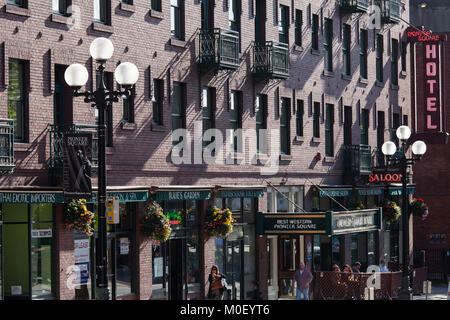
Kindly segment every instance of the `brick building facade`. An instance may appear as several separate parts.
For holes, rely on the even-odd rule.
[[[162,6],[152,8],[149,1],[95,1],[103,9],[95,10],[90,0],[72,0],[72,18],[53,12],[51,3],[29,1],[22,7],[1,1],[0,118],[15,117],[14,170],[5,164],[6,173],[0,177],[1,192],[5,194],[62,193],[61,176],[55,161],[55,139],[69,125],[89,125],[88,130],[95,130],[95,111],[80,97],[74,98],[62,79],[64,68],[73,63],[82,63],[89,70],[88,91],[97,87],[95,63],[89,55],[89,44],[97,37],[106,37],[114,43],[114,55],[106,65],[106,72],[112,73],[119,62],[130,61],[138,67],[140,74],[133,103],[116,102],[109,117],[109,140],[107,150],[107,170],[109,191],[121,193],[123,197],[139,192],[146,193],[146,197],[164,201],[166,206],[177,210],[185,209],[194,199],[198,222],[193,237],[198,244],[190,247],[186,234],[159,248],[150,240],[143,238],[137,230],[145,207],[145,201],[130,201],[122,207],[132,213],[135,234],[123,230],[136,263],[130,290],[121,299],[191,298],[202,299],[207,293],[209,268],[223,258],[223,265],[242,277],[233,284],[233,298],[251,299],[255,280],[265,299],[273,299],[290,294],[287,282],[299,260],[306,260],[309,269],[329,269],[332,261],[341,264],[363,259],[366,267],[385,254],[395,256],[388,231],[374,231],[370,237],[365,233],[344,235],[337,237],[299,236],[293,237],[257,236],[254,229],[255,212],[284,212],[340,209],[327,195],[331,195],[343,206],[348,207],[353,194],[366,207],[380,207],[385,194],[393,197],[386,185],[375,186],[376,192],[358,192],[372,188],[365,180],[376,162],[382,143],[390,139],[395,127],[409,122],[411,71],[404,61],[409,61],[409,49],[401,50],[406,26],[392,12],[408,20],[408,5],[384,0],[396,10],[384,10],[381,29],[372,29],[365,11],[367,3],[363,0],[363,12],[332,1],[280,1],[162,1]],[[179,97],[182,101],[183,124],[193,135],[199,121],[206,122],[202,109],[211,102],[213,125],[223,133],[232,126],[230,119],[235,103],[241,107],[241,129],[256,129],[259,109],[263,111],[269,155],[281,149],[278,172],[273,175],[261,175],[261,165],[241,164],[175,164],[171,161],[174,109]],[[266,190],[261,197],[224,199],[223,206],[236,206],[243,220],[233,240],[206,239],[201,231],[201,220],[209,204],[219,204],[220,192],[227,190]],[[74,234],[63,227],[63,201],[53,204],[54,224],[53,228],[54,264],[49,295],[61,299],[74,299],[78,293],[66,286],[68,268],[74,264]],[[230,26],[239,30],[238,61],[210,61],[204,50],[212,48],[215,59],[218,54],[200,35],[202,29],[220,28],[222,37]],[[183,286],[171,286],[166,269],[173,265],[173,252],[182,252],[194,250],[198,267],[196,280],[182,280]],[[277,63],[288,62],[288,69],[259,70],[254,64],[262,57],[255,52],[255,40],[273,50],[282,50]],[[175,206],[166,198],[166,192],[187,191],[209,191],[209,196],[191,199],[185,198]],[[298,248],[298,256],[285,266],[281,260],[281,252],[290,246]],[[28,293],[23,283],[20,296],[31,298],[35,279],[30,258]],[[7,229],[8,221],[8,202],[3,200],[3,228]],[[249,258],[250,264],[227,265],[229,254],[242,262]],[[13,283],[2,284],[4,297],[12,297]],[[358,157],[366,156],[365,170],[361,169],[362,162],[345,156],[356,152]],[[12,266],[3,266],[3,279],[7,279]],[[184,276],[191,267],[188,261],[180,267]],[[17,121],[17,111],[23,106],[21,128]],[[121,235],[116,235],[112,243],[119,250]],[[244,147],[244,154],[257,142],[253,140]],[[155,284],[155,273],[161,274],[162,283]],[[285,135],[274,139],[275,128]],[[155,79],[162,80],[160,90],[155,87]],[[17,89],[16,81],[23,81],[23,90]],[[292,201],[286,201],[279,191],[285,193]],[[33,204],[28,203],[28,212],[34,212]],[[160,110],[161,116],[156,119],[154,110]],[[155,262],[156,250],[162,259]],[[366,70],[361,71],[361,63],[368,65]],[[162,108],[155,109],[155,98]],[[280,46],[269,41],[288,43]],[[202,142],[195,140],[193,148]]]

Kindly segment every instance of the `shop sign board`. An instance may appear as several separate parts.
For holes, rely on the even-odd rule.
[[[211,196],[211,191],[209,190],[187,190],[183,191],[157,191],[156,194],[156,200],[158,201],[163,200],[168,201],[191,200],[209,200]]]
[[[78,133],[72,132],[63,134],[63,148],[64,152],[63,157],[63,191],[64,197],[69,199],[92,198],[92,169],[92,133]]]
[[[259,235],[275,235],[290,234],[303,235],[320,234],[325,235],[331,233],[331,224],[330,215],[324,212],[318,213],[305,213],[301,214],[297,213],[284,213],[280,214],[276,213],[266,213],[258,212],[256,217],[257,231]]]
[[[107,197],[110,197],[119,198],[119,202],[123,203],[126,202],[144,202],[148,200],[148,192],[146,191],[127,191],[123,192],[107,192]],[[92,196],[92,199],[88,200],[87,199],[87,203],[94,203],[98,202],[98,193],[94,192]]]
[[[402,194],[402,188],[400,187],[390,187],[389,190],[389,195],[394,196],[401,196]],[[407,187],[407,194],[414,194],[415,188],[413,187]]]
[[[429,30],[417,31],[419,30],[411,30],[411,28],[407,28],[410,30],[406,32],[407,36],[409,42],[423,42],[436,41],[440,41],[441,39],[440,35],[438,34],[434,34]]]
[[[120,238],[120,255],[128,255],[129,253],[129,239],[127,238]]]
[[[240,190],[221,190],[219,196],[219,198],[262,198],[264,195],[264,190],[262,189],[244,189]]]
[[[381,229],[382,227],[382,222],[381,207],[376,209],[372,209],[352,211],[338,212],[331,212],[332,218],[332,235],[345,234],[349,233],[364,232]]]
[[[90,256],[89,247],[89,239],[79,239],[74,241],[74,252],[75,264],[78,268],[77,269],[77,275],[74,285],[83,285],[88,283],[90,274],[89,273]]]
[[[376,196],[383,195],[384,193],[384,188],[369,188],[365,189],[357,189],[357,192],[359,196]]]
[[[351,196],[352,191],[353,190],[349,188],[347,189],[330,189],[332,188],[325,189],[321,188],[319,192],[320,197],[328,197],[326,196],[333,197],[342,197]]]
[[[32,238],[51,238],[52,236],[52,229],[41,229],[37,230],[33,230],[31,231],[32,235]]]

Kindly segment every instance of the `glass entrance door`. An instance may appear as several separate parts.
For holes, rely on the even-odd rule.
[[[224,299],[239,300],[244,298],[244,287],[242,279],[243,275],[242,269],[243,263],[243,240],[232,241],[226,242],[226,274],[228,286],[229,290],[231,287],[231,296],[225,296]]]
[[[185,281],[185,265],[184,261],[185,253],[184,249],[185,247],[184,243],[185,239],[172,239],[168,241],[169,243],[169,273],[168,277],[169,283],[169,290],[168,292],[170,300],[180,300],[184,299],[184,291],[183,289]]]
[[[278,249],[279,255],[278,254],[279,275],[279,297],[281,298],[294,299],[296,295],[293,278],[295,271],[299,264],[300,260],[300,249],[299,237],[278,237]]]

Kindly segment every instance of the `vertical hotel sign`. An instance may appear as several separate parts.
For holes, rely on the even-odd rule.
[[[440,59],[439,42],[430,42],[422,43],[424,62],[424,106],[424,132],[441,131],[441,107],[440,66]]]

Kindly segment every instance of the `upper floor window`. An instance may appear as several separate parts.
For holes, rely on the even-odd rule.
[[[203,136],[208,129],[214,128],[215,112],[215,88],[207,87],[203,87],[202,90],[202,130]],[[203,138],[203,147],[209,146],[207,145],[215,139],[209,140]]]
[[[311,25],[312,31],[312,49],[315,50],[319,50],[319,42],[318,38],[319,34],[319,16],[315,14],[313,14],[312,17],[312,27]]]
[[[94,22],[99,23],[106,24],[110,24],[110,0],[94,0]]]
[[[122,2],[122,3],[130,5],[133,5],[133,0],[121,0]]]
[[[241,0],[230,0],[229,5],[229,29],[233,31],[239,32],[239,40],[241,36],[240,32],[241,26],[240,16],[241,18]],[[239,43],[239,50],[241,50],[240,47],[240,40]]]
[[[52,9],[53,13],[63,15],[67,15],[67,9],[71,4],[71,0],[52,0]]]
[[[377,114],[377,147],[380,148],[384,144],[384,140],[385,120],[385,112],[383,111],[378,111]]]
[[[383,35],[379,34],[377,34],[376,39],[376,80],[379,82],[383,82],[384,77],[383,74]]]
[[[279,10],[279,23],[278,27],[279,31],[279,42],[287,44],[289,43],[289,10],[288,6],[280,5]]]
[[[184,31],[184,0],[171,0],[171,36],[176,39],[184,41],[184,36],[185,38]]]
[[[266,152],[266,141],[267,135],[266,137],[267,121],[267,95],[258,94],[256,97],[256,104],[255,108],[256,118],[256,123],[257,145],[257,152],[265,154]]]
[[[332,50],[333,32],[333,20],[331,19],[326,18],[325,21],[325,25],[324,23],[325,28],[324,33],[325,31],[324,44],[325,53],[324,66],[326,71],[332,72],[333,70],[333,54]]]
[[[347,76],[351,76],[351,29],[350,25],[344,23],[343,28],[343,43],[342,47],[343,57],[343,74]]]
[[[352,143],[352,124],[353,126],[352,119],[352,107],[350,106],[344,106],[344,145],[351,145]]]
[[[398,40],[394,39],[392,39],[391,59],[391,84],[397,86],[398,84]]]
[[[17,7],[27,8],[28,6],[28,0],[7,0],[7,4],[10,5],[19,6]]]
[[[368,47],[368,30],[364,29],[361,29],[360,32],[360,77],[363,79],[367,79],[368,77],[367,53]]]
[[[232,133],[233,141],[233,150],[236,152],[242,152],[242,132],[237,130],[242,128],[242,91],[231,91],[230,98],[230,125]]]
[[[320,122],[319,124],[320,118],[319,120],[320,114],[320,103],[318,102],[314,102],[313,107],[313,137],[319,138],[320,136]]]
[[[325,130],[325,152],[326,156],[330,157],[334,157],[334,125],[334,105],[330,104],[326,104],[326,109]]]
[[[174,130],[185,128],[185,101],[186,101],[185,97],[186,85],[180,82],[174,82],[173,85],[172,112],[171,110],[172,124],[172,132],[176,131]],[[178,144],[182,140],[181,136],[179,140],[173,139],[173,145]]]
[[[304,101],[302,100],[297,100],[296,120],[296,135],[299,136],[303,136],[304,132]]]
[[[151,0],[151,10],[153,10],[161,12],[162,10],[162,6],[161,1],[163,0]]]
[[[214,28],[214,5],[215,7],[214,1],[210,0],[201,0],[201,28],[206,30],[206,28],[210,30]]]
[[[152,120],[154,124],[159,125],[163,125],[163,114],[164,84],[164,80],[160,79],[154,79],[153,84],[153,95],[152,100],[153,114],[153,118]]]
[[[280,125],[280,143],[281,151],[280,149],[281,154],[290,154],[290,99],[288,98],[281,98],[281,102]]]
[[[402,40],[401,45],[401,71],[406,72],[407,65],[407,61],[406,57],[407,53],[407,42],[403,42]]]
[[[27,126],[27,95],[26,91],[27,83],[27,62],[23,60],[11,59],[10,57],[9,62],[9,74],[8,97],[8,119],[14,119],[14,139],[18,142],[26,142]]]
[[[126,122],[130,123],[134,123],[134,112],[135,92],[135,86],[134,84],[131,91],[131,95],[128,97],[123,96],[123,121]]]
[[[303,19],[303,15],[301,10],[295,10],[295,44],[299,46],[302,46],[302,33]]]
[[[397,128],[401,125],[400,114],[398,113],[393,113],[392,122],[391,140],[397,145],[398,148],[399,144],[399,141],[397,136],[396,133]]]
[[[369,110],[367,109],[362,109],[361,112],[360,126],[361,138],[361,144],[366,145],[370,144],[369,143],[368,138],[369,118]]]

